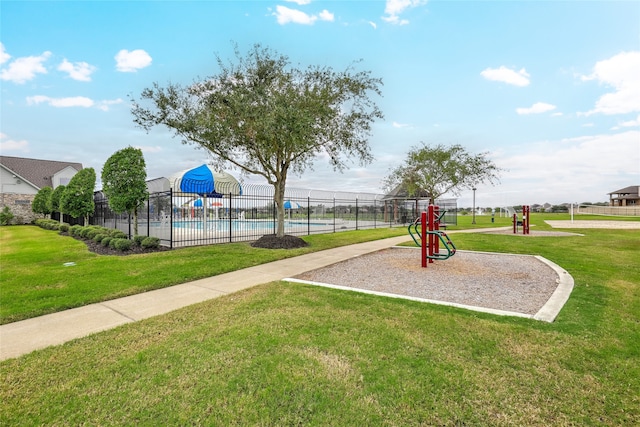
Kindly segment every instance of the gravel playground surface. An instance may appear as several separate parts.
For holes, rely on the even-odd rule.
[[[555,270],[534,256],[501,254],[460,251],[447,260],[430,263],[427,268],[421,268],[421,250],[417,248],[406,248],[394,247],[358,257],[299,275],[294,279],[379,292],[471,306],[534,315],[544,306],[558,286],[559,277]]]

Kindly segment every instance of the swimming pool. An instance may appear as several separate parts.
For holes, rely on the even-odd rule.
[[[230,230],[235,231],[274,231],[278,224],[273,220],[246,220],[212,219],[205,222],[202,220],[185,220],[173,222],[173,227],[181,229],[202,230],[204,229],[209,230],[226,231]],[[313,221],[285,221],[285,229],[297,229],[309,227],[317,228],[322,227],[333,227],[333,222],[321,221],[323,222]]]

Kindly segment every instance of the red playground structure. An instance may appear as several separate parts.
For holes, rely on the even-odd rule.
[[[513,218],[513,234],[518,234],[518,226],[522,226],[522,235],[530,235],[530,206],[526,205],[523,205],[522,214],[522,220],[518,222],[517,213],[514,213]]]
[[[440,230],[441,220],[445,213],[445,211],[440,212],[439,207],[434,205],[428,205],[428,212],[422,212],[420,217],[415,220],[408,228],[409,233],[416,244],[422,248],[422,267],[426,268],[428,263],[432,263],[436,260],[446,260],[456,253],[455,245],[451,241],[445,232]],[[412,228],[416,235],[420,238],[420,243],[412,232]],[[442,243],[445,252],[441,252],[440,243]]]

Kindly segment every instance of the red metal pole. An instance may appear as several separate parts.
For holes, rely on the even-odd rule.
[[[517,213],[514,213],[513,216],[513,220],[512,218],[513,224],[513,234],[517,234]]]
[[[428,205],[428,227],[429,231],[433,231],[434,229],[435,216],[434,213],[434,205]],[[435,235],[430,233],[428,240],[428,253],[430,257],[433,257],[434,253],[435,245],[435,241],[434,239]],[[433,264],[433,259],[434,258],[429,258],[428,262]]]
[[[530,206],[524,204],[523,209],[523,234],[527,235],[529,234],[529,230],[530,210]]]
[[[439,206],[435,205],[434,208],[434,221],[433,230],[435,231],[439,231],[439,220],[436,219],[440,216]],[[439,253],[439,248],[440,250],[439,244],[440,240],[438,239],[436,235],[434,235],[434,241],[433,239],[434,247],[434,252],[435,254]]]
[[[427,213],[423,211],[421,214],[421,245],[422,263],[422,267],[425,268],[427,267]]]

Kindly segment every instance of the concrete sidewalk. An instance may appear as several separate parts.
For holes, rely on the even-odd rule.
[[[273,262],[183,284],[117,299],[89,305],[56,313],[0,326],[0,361],[21,356],[35,350],[62,343],[121,325],[163,314],[190,305],[228,294],[260,284],[295,276],[311,270],[319,268],[354,257],[386,248],[412,240],[407,234],[397,237],[340,247]]]

